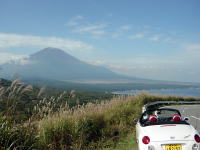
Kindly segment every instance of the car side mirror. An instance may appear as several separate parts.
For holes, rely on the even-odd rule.
[[[185,116],[184,121],[189,121],[189,119],[190,118],[186,117]]]

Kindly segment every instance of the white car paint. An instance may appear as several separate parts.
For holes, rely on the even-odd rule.
[[[182,124],[166,124],[156,125],[142,126],[139,120],[136,125],[136,137],[138,144],[138,149],[141,150],[165,150],[165,145],[170,144],[180,144],[182,148],[181,150],[200,150],[200,143],[197,143],[194,138],[194,137],[197,133],[198,136],[199,134],[192,125]],[[141,141],[144,136],[148,136],[150,138],[150,142],[149,144],[145,144]],[[195,144],[198,148],[196,149],[192,149],[192,148]]]

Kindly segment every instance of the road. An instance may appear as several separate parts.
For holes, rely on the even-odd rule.
[[[167,106],[167,108],[173,108],[178,109],[181,113],[183,118],[186,117],[190,118],[189,119],[189,121],[188,122],[194,126],[192,127],[195,127],[200,133],[200,105],[180,105],[178,106]]]

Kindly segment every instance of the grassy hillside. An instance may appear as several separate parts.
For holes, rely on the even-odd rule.
[[[9,108],[0,113],[0,149],[19,149],[25,150],[30,149],[53,150],[86,150],[99,149],[112,150],[110,149],[128,150],[133,148],[135,144],[134,137],[135,139],[135,124],[134,119],[139,117],[141,113],[141,109],[144,104],[155,101],[169,100],[179,100],[183,101],[200,100],[200,98],[187,97],[187,98],[172,96],[147,95],[143,94],[134,96],[117,96],[108,101],[108,100],[99,102],[99,101],[82,105],[78,105],[71,107],[66,103],[60,103],[59,99],[62,99],[62,94],[53,98],[48,96],[32,106],[26,111],[30,113],[27,119],[22,121],[16,120],[17,116],[15,111],[18,101],[22,99],[24,94],[26,95],[31,92],[30,90],[30,86],[16,86],[16,82],[10,85],[9,87],[1,88],[1,103],[3,100],[12,101],[11,105],[4,104]],[[8,88],[13,94],[9,95],[2,95]],[[37,95],[42,94],[35,91]]]
[[[125,143],[134,146],[134,141],[133,141],[135,134],[135,126],[134,119],[139,117],[141,113],[141,109],[144,104],[155,101],[178,100],[186,101],[195,100],[200,100],[200,99],[190,98],[186,98],[171,96],[157,96],[141,94],[141,95],[126,97],[118,97],[114,98],[110,101],[99,104],[89,104],[85,106],[75,108],[71,110],[61,111],[55,114],[49,116],[39,121],[39,127],[38,129],[40,142],[44,145],[50,145],[44,148],[49,149],[62,149],[63,146],[66,149],[113,149],[119,147]]]
[[[65,105],[67,104],[70,108],[75,106],[78,105],[84,105],[90,102],[94,103],[97,101],[106,100],[110,100],[113,96],[112,94],[106,93],[101,93],[83,92],[72,90],[68,91],[60,90],[56,89],[46,88],[45,87],[41,88],[36,87],[22,83],[20,80],[16,80],[12,82],[4,79],[0,79],[0,114],[5,115],[13,121],[18,122],[25,121],[35,114],[38,110],[42,110],[42,108],[47,107],[52,109],[52,112],[58,111],[60,107]]]

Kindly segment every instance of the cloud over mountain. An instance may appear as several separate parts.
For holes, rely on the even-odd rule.
[[[65,50],[72,51],[85,51],[92,50],[93,48],[93,46],[88,44],[81,41],[68,39],[68,38],[53,37],[42,36],[26,35],[18,34],[0,33],[0,48],[7,48],[26,47],[35,47],[40,48],[49,47],[57,47]]]

